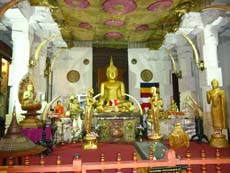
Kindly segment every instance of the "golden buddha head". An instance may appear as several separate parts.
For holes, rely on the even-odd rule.
[[[212,88],[214,89],[219,87],[219,83],[218,80],[214,79],[211,81]]]
[[[106,70],[106,73],[107,79],[113,80],[117,78],[118,74],[118,70],[116,66],[114,66],[112,56],[110,59],[110,63]]]
[[[178,121],[175,125],[176,130],[177,129],[181,129],[182,128],[180,123]]]
[[[156,94],[157,88],[155,87],[151,87],[151,92],[152,94]]]

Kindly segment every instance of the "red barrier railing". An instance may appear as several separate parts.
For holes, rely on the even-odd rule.
[[[10,157],[7,162],[8,166],[0,166],[0,171],[5,171],[9,173],[23,172],[25,173],[40,172],[65,172],[86,173],[86,171],[93,170],[106,171],[104,170],[112,169],[116,170],[117,173],[126,168],[132,169],[132,173],[136,173],[138,169],[146,168],[163,167],[171,167],[179,165],[187,165],[187,173],[192,173],[192,165],[201,165],[201,172],[206,173],[206,165],[216,165],[216,172],[221,173],[221,164],[230,164],[230,157],[222,158],[221,159],[218,148],[216,151],[216,158],[206,158],[206,153],[202,150],[200,158],[191,158],[191,154],[187,151],[186,158],[181,159],[177,158],[174,150],[170,149],[165,153],[165,158],[161,160],[153,160],[152,153],[150,153],[148,160],[138,160],[136,153],[133,153],[133,160],[127,161],[121,161],[121,155],[118,153],[116,161],[105,161],[103,153],[101,155],[100,162],[82,162],[81,158],[77,157],[73,159],[73,163],[71,164],[62,165],[61,162],[60,157],[57,156],[56,165],[45,165],[45,161],[43,156],[40,157],[40,163],[37,165],[30,165],[30,162],[27,156],[24,160],[24,165],[13,165],[13,161]]]

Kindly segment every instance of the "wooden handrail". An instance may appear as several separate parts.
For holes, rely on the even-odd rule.
[[[141,160],[119,161],[114,161],[92,162],[84,162],[79,158],[77,158],[73,159],[73,164],[59,165],[25,165],[17,166],[19,165],[13,166],[15,165],[9,166],[0,166],[0,171],[5,171],[13,173],[20,172],[26,172],[30,173],[35,172],[79,172],[86,173],[86,171],[91,170],[105,170],[110,169],[121,170],[127,168],[134,169],[141,168],[168,167],[180,165],[190,165],[188,166],[197,165],[215,165],[230,164],[230,157],[224,158],[186,158],[180,159],[176,158],[176,155],[174,150],[169,149],[165,154],[165,159],[159,160]]]

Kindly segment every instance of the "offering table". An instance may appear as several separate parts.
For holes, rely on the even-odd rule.
[[[140,123],[140,116],[142,116],[138,113],[132,113],[132,114],[117,112],[107,112],[103,113],[93,114],[93,125],[95,129],[96,127],[99,137],[99,142],[131,142],[135,141],[137,133],[137,128]]]

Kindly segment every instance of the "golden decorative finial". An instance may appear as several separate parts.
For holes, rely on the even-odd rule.
[[[110,60],[110,65],[108,66],[114,66],[113,59],[111,55]]]
[[[118,70],[116,66],[114,65],[112,56],[111,56],[109,65],[106,70],[106,75],[109,79],[109,75],[111,71],[116,71],[114,72],[118,73]],[[116,74],[116,78],[117,76],[119,74]]]

